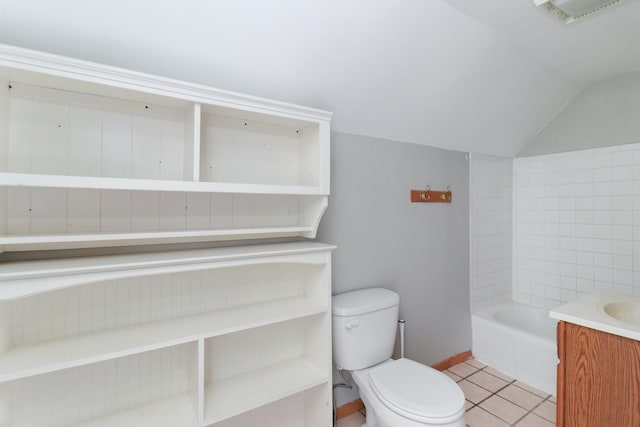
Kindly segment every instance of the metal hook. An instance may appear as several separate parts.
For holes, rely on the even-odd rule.
[[[431,186],[429,185],[427,185],[426,190],[422,191],[420,195],[421,200],[430,200],[431,198],[429,191],[431,190]]]
[[[446,195],[444,194],[442,194],[441,199],[444,201],[451,201],[451,185],[447,185],[446,188]]]

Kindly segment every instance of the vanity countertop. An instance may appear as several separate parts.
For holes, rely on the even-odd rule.
[[[575,300],[550,310],[550,317],[556,319],[635,340],[640,340],[640,298],[607,291],[597,291],[589,295],[582,296]]]

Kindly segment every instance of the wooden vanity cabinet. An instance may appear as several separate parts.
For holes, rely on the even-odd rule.
[[[557,380],[557,427],[640,427],[640,341],[634,340],[566,322],[559,321],[557,335],[559,360]]]

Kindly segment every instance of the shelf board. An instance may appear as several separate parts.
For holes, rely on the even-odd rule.
[[[160,244],[167,243],[184,243],[225,240],[235,240],[286,237],[304,236],[313,232],[313,227],[307,226],[289,226],[287,227],[265,227],[230,229],[204,230],[172,231],[137,232],[108,233],[68,234],[16,235],[5,235],[0,238],[0,246],[4,246],[6,251],[24,251],[37,250],[119,246],[123,244],[130,245]]]
[[[287,256],[297,256],[288,260],[293,263],[314,264],[324,264],[326,259],[312,255],[333,250],[335,246],[314,242],[292,242],[288,243],[254,245],[130,254],[71,258],[35,261],[9,262],[0,265],[0,302],[13,300],[64,288],[123,278],[182,272],[225,267],[244,262],[254,263],[256,259]]]
[[[196,419],[194,407],[187,394],[182,394],[148,403],[141,406],[120,412],[106,415],[102,417],[75,424],[69,427],[128,427],[132,426],[141,427],[192,427],[196,425]]]
[[[304,358],[299,358],[274,365],[207,385],[205,389],[205,425],[213,424],[306,390],[329,381],[328,375],[324,373],[308,360]]]
[[[28,187],[61,188],[150,191],[197,192],[220,193],[257,194],[304,195],[329,195],[318,187],[309,186],[254,184],[236,183],[180,181],[176,180],[144,179],[56,175],[0,172],[0,186],[11,187]]]
[[[327,312],[327,305],[318,303],[307,297],[296,297],[276,301],[211,312],[120,329],[109,330],[96,333],[76,336],[30,345],[12,347],[0,360],[0,382],[12,380],[108,360],[177,345],[198,340],[303,317]]]

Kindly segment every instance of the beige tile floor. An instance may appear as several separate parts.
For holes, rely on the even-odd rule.
[[[450,368],[444,372],[460,385],[466,397],[466,422],[469,427],[504,427],[508,426],[529,427],[550,427],[555,426],[556,404],[555,397],[509,377],[488,366],[480,363],[473,358]],[[361,427],[365,418],[359,413],[355,413],[338,421],[338,427]]]

